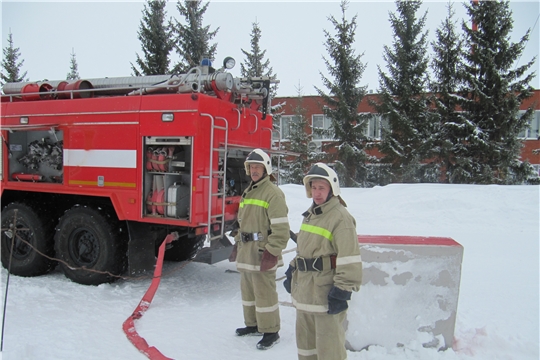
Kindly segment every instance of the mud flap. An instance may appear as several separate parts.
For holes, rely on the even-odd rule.
[[[129,232],[128,255],[128,272],[129,276],[149,275],[153,273],[156,261],[155,252],[155,233],[151,231],[148,225],[142,223],[127,221]]]
[[[213,264],[229,258],[233,248],[232,244],[225,234],[221,239],[213,241],[209,247],[202,248],[197,254],[193,261],[205,263],[209,264]]]

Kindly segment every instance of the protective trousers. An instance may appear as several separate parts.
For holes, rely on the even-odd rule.
[[[347,359],[347,353],[345,347],[345,331],[343,325],[346,315],[346,311],[333,315],[322,313],[311,313],[297,310],[296,327],[296,338],[299,360],[343,360]]]
[[[257,326],[260,333],[274,333],[280,331],[280,321],[278,297],[276,289],[276,271],[268,271],[264,272],[241,272],[241,291],[245,326]]]

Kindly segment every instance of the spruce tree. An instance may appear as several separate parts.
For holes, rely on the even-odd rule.
[[[379,149],[383,155],[382,161],[391,164],[391,170],[396,182],[434,182],[438,180],[437,165],[427,160],[432,159],[433,141],[436,129],[432,114],[429,110],[429,99],[426,93],[429,83],[427,72],[429,61],[427,54],[427,33],[424,29],[427,12],[417,19],[416,14],[422,3],[420,0],[402,1],[396,1],[397,13],[390,13],[390,21],[394,34],[393,48],[384,45],[384,57],[389,74],[384,73],[379,66],[380,100],[373,104],[378,112],[388,123],[388,128],[384,129]]]
[[[456,23],[453,18],[455,14],[452,2],[447,5],[448,15],[436,30],[436,41],[432,42],[433,54],[431,65],[435,78],[430,87],[433,94],[432,100],[436,107],[435,116],[437,117],[438,135],[434,140],[434,154],[440,163],[445,172],[445,182],[451,182],[453,178],[455,159],[459,152],[459,140],[465,125],[465,121],[458,108],[458,99],[455,95],[459,89],[460,81],[459,77],[463,66],[463,39],[456,31]]]
[[[249,78],[266,76],[274,78],[276,77],[272,73],[272,67],[270,67],[270,59],[263,60],[267,50],[261,50],[259,43],[261,38],[261,31],[258,22],[252,23],[251,44],[251,52],[241,49],[242,53],[247,57],[241,65],[241,75],[244,77]]]
[[[297,154],[294,158],[288,160],[285,157],[284,166],[289,169],[286,178],[287,183],[299,184],[303,184],[303,177],[309,170],[312,163],[316,161],[317,154],[309,150],[308,145],[312,137],[307,131],[309,124],[307,116],[307,110],[304,105],[304,100],[302,92],[302,86],[296,87],[297,93],[296,101],[293,108],[293,117],[289,124],[289,138],[290,144],[287,149]]]
[[[4,70],[0,72],[1,81],[3,85],[10,82],[19,82],[23,81],[26,76],[27,72],[21,74],[21,70],[24,60],[18,61],[21,54],[19,48],[14,47],[13,35],[12,35],[11,30],[8,36],[8,46],[3,49],[3,53],[2,68]]]
[[[357,14],[349,22],[345,14],[349,1],[342,0],[340,5],[342,16],[339,21],[333,16],[328,18],[334,27],[336,32],[335,36],[324,30],[326,40],[325,46],[331,60],[324,58],[325,63],[332,80],[321,74],[322,80],[329,93],[317,88],[316,90],[327,106],[323,107],[324,114],[331,119],[334,138],[336,141],[337,153],[336,170],[343,181],[344,186],[350,187],[363,185],[367,177],[366,164],[369,158],[365,151],[366,136],[364,132],[369,120],[368,116],[358,113],[358,107],[366,93],[366,86],[359,86],[365,67],[361,60],[362,54],[356,56],[354,47]]]
[[[529,108],[523,115],[519,113],[520,104],[532,95],[531,79],[535,76],[534,72],[528,72],[535,59],[521,66],[516,66],[528,39],[530,30],[516,43],[510,42],[510,33],[513,27],[512,13],[509,7],[509,1],[489,1],[472,2],[464,5],[475,26],[470,28],[464,21],[463,28],[470,50],[465,55],[465,66],[462,74],[464,82],[461,92],[461,106],[468,125],[465,136],[460,141],[460,151],[463,155],[458,158],[457,168],[453,175],[453,182],[489,184],[512,184],[525,182],[533,176],[533,169],[528,163],[519,161],[522,143],[517,135],[526,128],[533,114],[533,107]]]
[[[241,76],[250,79],[264,77],[266,77],[270,80],[276,80],[277,75],[273,74],[273,70],[270,64],[270,59],[263,60],[267,50],[261,50],[260,45],[261,31],[257,22],[252,23],[251,44],[251,52],[241,49],[246,58],[242,64],[241,62]],[[269,93],[268,104],[272,101],[270,100],[275,97],[277,93],[277,82],[272,84],[268,83],[268,88]],[[274,115],[274,126],[279,119]]]
[[[172,68],[172,73],[185,73],[191,68],[200,65],[203,58],[207,58],[213,60],[216,52],[217,44],[210,44],[210,42],[216,35],[219,29],[210,32],[210,26],[203,26],[203,17],[208,7],[209,2],[203,5],[201,0],[178,0],[176,7],[179,12],[185,19],[186,25],[175,19],[171,26],[175,35],[174,46],[181,60]]]
[[[72,49],[71,57],[70,62],[70,72],[66,75],[66,80],[76,80],[80,79],[80,76],[78,72],[78,65],[76,59],[76,54],[74,53],[74,49]]]
[[[173,48],[173,44],[171,38],[172,34],[170,28],[170,23],[166,22],[165,0],[147,0],[142,12],[143,18],[140,23],[138,34],[138,39],[140,40],[144,58],[142,58],[136,53],[136,63],[138,67],[131,63],[132,71],[135,76],[168,74],[170,61],[169,56]]]

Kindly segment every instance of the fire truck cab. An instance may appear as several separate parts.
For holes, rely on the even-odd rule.
[[[241,194],[249,182],[243,163],[248,153],[255,148],[271,151],[272,119],[268,112],[270,83],[277,81],[266,78],[235,78],[226,70],[232,59],[227,58],[222,69],[214,69],[207,63],[181,75],[173,75],[39,82],[9,83],[4,86],[1,105],[1,255],[2,265],[14,275],[35,276],[49,272],[59,263],[65,275],[75,282],[94,285],[115,280],[124,274],[135,276],[151,273],[155,264],[156,249],[168,233],[177,232],[178,238],[166,252],[165,259],[176,261],[198,258],[211,263],[227,258],[232,246],[225,233],[234,229]]]

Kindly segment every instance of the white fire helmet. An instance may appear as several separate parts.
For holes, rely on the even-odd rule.
[[[272,174],[272,169],[271,158],[265,152],[260,149],[255,149],[249,153],[244,163],[246,173],[249,177],[250,173],[249,164],[256,163],[264,165],[267,174],[270,175]]]
[[[303,181],[306,190],[306,194],[308,198],[312,198],[311,185],[311,180],[318,178],[326,179],[329,182],[334,196],[340,196],[340,191],[339,180],[337,175],[335,171],[325,164],[321,162],[314,164],[307,174],[304,176]]]

